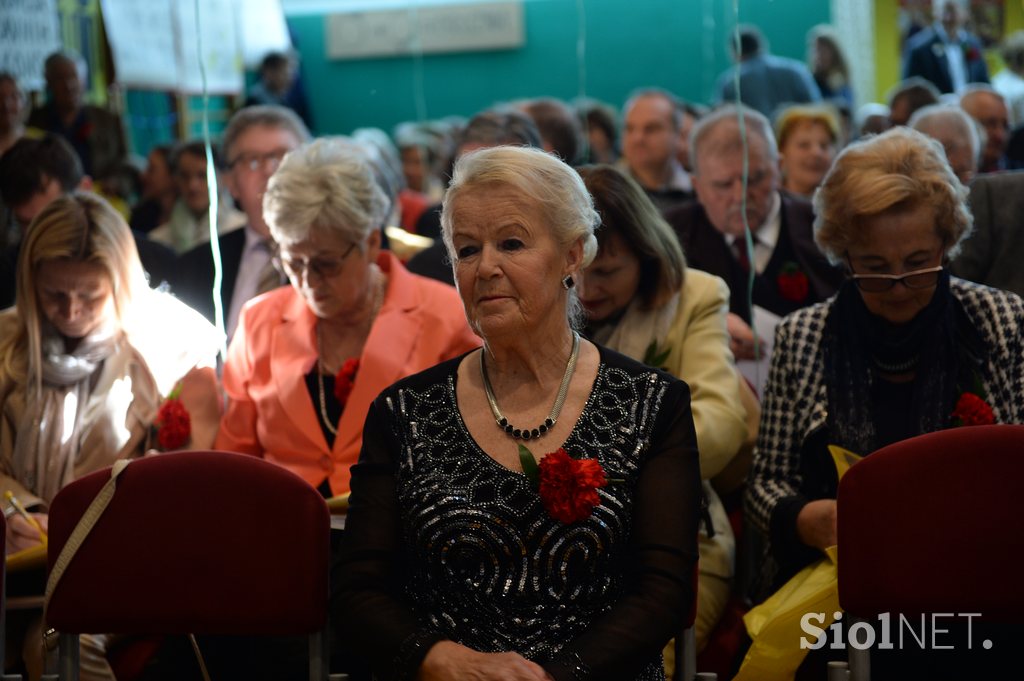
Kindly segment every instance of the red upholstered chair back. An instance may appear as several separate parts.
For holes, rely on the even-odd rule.
[[[993,425],[958,428],[927,434],[880,449],[849,469],[840,482],[837,499],[839,561],[838,586],[841,606],[852,615],[869,619],[886,612],[913,615],[940,613],[981,613],[985,620],[1019,621],[1024,603],[1024,505],[1020,500],[1021,482],[1024,478],[1024,426]]]
[[[327,619],[330,517],[325,501],[313,487],[286,469],[251,456],[213,451],[170,453],[135,461],[119,476],[113,499],[70,563],[54,593],[49,610],[49,626],[68,633],[159,633],[304,635],[323,629]],[[48,558],[50,570],[79,520],[111,474],[107,468],[68,484],[54,499],[50,509]]]

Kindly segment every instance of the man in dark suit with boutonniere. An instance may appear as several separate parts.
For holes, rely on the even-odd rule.
[[[922,77],[933,83],[943,94],[961,92],[968,83],[989,83],[989,77],[979,41],[963,29],[967,19],[967,10],[962,4],[953,0],[946,0],[942,7],[941,19],[928,28],[921,31],[909,39],[905,47],[904,79],[916,76]]]
[[[834,295],[842,279],[842,271],[828,263],[813,240],[813,207],[805,198],[779,190],[778,150],[771,126],[763,115],[745,106],[730,104],[722,107],[697,122],[691,132],[691,154],[696,201],[664,213],[666,219],[678,235],[689,266],[722,277],[730,287],[730,310],[726,321],[736,359],[754,359],[751,310],[748,286],[750,271],[754,270],[753,304],[781,317]],[[744,149],[747,155],[746,220],[743,214]],[[753,245],[752,258],[746,249],[746,232],[749,227]],[[744,116],[745,146],[738,122],[739,111]]]

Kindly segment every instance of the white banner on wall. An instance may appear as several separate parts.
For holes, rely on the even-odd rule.
[[[233,0],[204,0],[200,5],[199,22],[202,40],[202,57],[206,72],[208,92],[219,94],[238,94],[244,90],[244,75],[235,26],[234,5]],[[173,5],[178,34],[179,91],[186,93],[202,93],[203,87],[197,43],[195,3],[191,0],[176,0]]]
[[[117,82],[123,86],[147,89],[172,90],[178,86],[178,68],[175,57],[176,32],[174,28],[171,5],[169,1],[100,0],[105,30],[111,49]]]
[[[0,0],[0,71],[11,72],[24,90],[38,90],[44,87],[43,69],[46,56],[61,48],[56,0]]]
[[[195,1],[189,0],[101,0],[105,29],[113,57],[117,82],[123,86],[146,89],[169,90],[192,94],[202,92],[196,29]],[[238,94],[244,90],[244,75],[237,27],[243,23],[236,15],[236,0],[204,0],[200,5],[200,25],[202,32],[202,48],[209,92],[216,94]],[[247,3],[237,8],[240,14],[248,7]],[[277,19],[282,25],[284,21],[282,12]]]
[[[463,52],[519,48],[524,44],[525,36],[522,2],[512,1],[435,6],[422,6],[416,9],[399,9],[338,13],[327,16],[325,25],[327,58],[337,60],[409,55],[420,49],[425,53]]]
[[[238,33],[241,39],[241,51],[245,69],[256,71],[267,53],[274,51],[287,52],[293,47],[280,0],[235,0]]]

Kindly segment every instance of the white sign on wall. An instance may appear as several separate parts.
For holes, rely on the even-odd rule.
[[[170,2],[134,2],[130,0],[100,0],[104,24],[114,63],[117,82],[124,86],[148,89],[175,90],[178,84],[178,69],[175,57],[176,33],[174,29]]]
[[[238,94],[244,90],[244,78],[232,0],[204,0],[199,5],[199,26],[201,33],[202,58],[209,92],[219,94]],[[203,84],[199,61],[200,57],[196,21],[196,4],[191,0],[177,0],[173,5],[178,32],[179,92],[197,94],[203,92]]]
[[[129,87],[195,93],[202,92],[202,80],[199,65],[199,46],[197,42],[195,1],[189,0],[101,0],[105,30],[114,60],[117,83]],[[239,44],[234,0],[204,0],[200,5],[199,23],[202,33],[202,56],[207,78],[209,92],[216,94],[238,94],[244,89],[244,79]]]
[[[327,57],[333,60],[410,55],[420,50],[424,53],[435,53],[514,49],[524,45],[525,35],[522,3],[518,1],[419,7],[415,9],[398,9],[363,12],[348,12],[329,15],[325,24]]]
[[[46,57],[61,47],[56,6],[55,0],[0,0],[0,70],[11,73],[24,90],[41,90],[44,86],[43,70]]]
[[[280,0],[234,0],[244,67],[250,70],[257,70],[265,56],[271,51],[288,52],[292,45]]]

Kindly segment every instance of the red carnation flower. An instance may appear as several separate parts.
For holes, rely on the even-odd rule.
[[[546,509],[553,518],[565,523],[587,519],[591,514],[592,508],[600,504],[600,498],[595,489],[605,486],[607,482],[603,468],[596,459],[572,459],[564,449],[560,448],[556,452],[546,455],[539,463],[539,494]]]
[[[177,449],[183,446],[188,442],[191,432],[190,415],[180,400],[173,398],[166,401],[159,409],[155,423],[157,427],[157,436],[160,446],[166,451]]]
[[[800,303],[805,301],[809,292],[809,283],[807,277],[795,262],[790,261],[784,264],[781,272],[777,277],[777,286],[780,294],[784,298],[793,302]]]
[[[955,420],[959,419],[958,425],[970,426],[981,425],[989,425],[994,423],[994,415],[990,406],[976,394],[963,391],[951,416]]]
[[[77,133],[77,137],[79,142],[85,142],[92,133],[94,129],[94,126],[92,122],[87,121],[78,129]]]
[[[344,407],[346,404],[354,385],[355,376],[359,367],[360,360],[359,357],[349,357],[344,363],[335,378],[334,394],[339,403]]]

